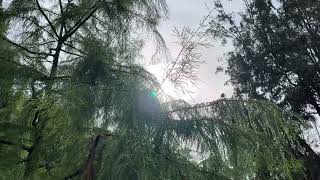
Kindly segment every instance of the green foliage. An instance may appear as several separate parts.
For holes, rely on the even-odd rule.
[[[229,39],[233,42],[235,49],[227,54],[228,67],[226,71],[231,76],[231,82],[236,88],[237,96],[261,99],[268,99],[284,107],[311,118],[310,108],[317,113],[319,108],[317,104],[319,99],[316,92],[319,92],[319,76],[315,76],[318,72],[319,68],[318,61],[319,57],[317,43],[315,42],[319,35],[317,31],[319,3],[315,1],[305,1],[301,0],[287,1],[281,1],[273,5],[272,1],[262,0],[252,0],[248,1],[244,1],[245,7],[245,12],[238,14],[240,21],[233,18],[237,14],[228,14],[220,8],[220,13],[217,18],[212,20],[210,31],[217,38]]]
[[[156,30],[157,21],[166,13],[165,1],[155,0],[117,0],[41,1],[11,0],[8,8],[4,8],[0,18],[5,18],[0,44],[1,59],[0,69],[0,174],[3,179],[154,179],[242,179],[254,176],[261,168],[284,179],[289,179],[301,169],[300,164],[285,147],[295,141],[301,125],[298,117],[282,110],[273,104],[259,101],[221,100],[214,102],[192,106],[182,101],[165,102],[161,98],[162,94],[154,95],[160,87],[154,77],[135,62],[142,46],[141,41],[133,33],[142,28],[152,32],[162,44],[162,40]]]
[[[260,167],[268,170],[273,174],[279,174],[285,179],[290,177],[291,170],[295,171],[298,165],[296,161],[285,148],[287,143],[291,143],[295,140],[293,137],[299,127],[299,123],[294,125],[297,117],[293,116],[282,111],[274,105],[265,102],[255,101],[224,100],[199,105],[176,111],[172,115],[179,119],[178,122],[183,121],[179,123],[174,122],[175,129],[167,137],[179,137],[187,143],[195,144],[201,154],[206,154],[209,156],[201,163],[210,170],[224,174],[231,179],[243,179],[256,173]],[[280,154],[275,158],[273,154]],[[286,168],[293,168],[287,172]]]
[[[232,42],[234,49],[226,54],[225,59],[228,65],[225,71],[230,77],[230,81],[235,88],[235,96],[246,99],[250,98],[266,100],[270,100],[285,109],[291,110],[302,115],[304,119],[314,121],[316,116],[320,115],[319,100],[319,63],[319,49],[317,41],[319,37],[318,27],[319,25],[319,11],[320,5],[318,1],[292,0],[271,1],[269,0],[245,0],[243,3],[245,8],[244,11],[238,14],[234,13],[227,13],[224,9],[221,1],[216,1],[217,16],[212,19],[209,30],[214,38],[218,38],[224,42],[228,40]],[[302,148],[291,145],[287,148],[292,150],[297,158],[305,160],[307,179],[318,179],[320,176],[316,169],[320,168],[320,157],[301,139]],[[316,159],[314,162],[307,159]],[[221,67],[217,70],[222,71]]]

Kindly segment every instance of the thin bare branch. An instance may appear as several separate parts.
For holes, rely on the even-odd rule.
[[[9,39],[5,37],[0,35],[0,38],[4,40],[12,45],[13,45],[31,54],[39,55],[44,56],[52,56],[52,54],[43,52],[38,52],[31,50],[28,48],[21,45],[17,43],[12,41]]]
[[[66,42],[64,42],[64,46],[65,45],[73,49],[74,49],[84,55],[88,55],[86,53],[79,49],[73,46],[73,45]]]
[[[78,22],[67,32],[66,33],[62,38],[64,40],[65,40],[72,36],[84,23],[91,18],[98,8],[97,9],[97,4],[96,4],[90,9],[92,9],[88,15],[86,15],[86,13],[82,16]]]
[[[85,56],[75,53],[61,49],[62,52],[72,55],[80,57],[85,58]]]
[[[44,17],[49,24],[52,30],[56,36],[58,39],[59,37],[59,36],[55,28],[52,23],[48,17],[45,13],[40,5],[38,0],[36,0],[37,5],[38,9],[40,12]]]

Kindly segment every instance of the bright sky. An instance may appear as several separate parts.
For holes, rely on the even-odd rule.
[[[176,91],[170,82],[166,81],[162,87],[166,93],[176,98],[184,99],[190,103],[198,103],[217,100],[223,92],[229,97],[232,95],[232,87],[224,85],[228,78],[224,73],[215,74],[217,67],[223,63],[217,60],[222,57],[224,52],[231,48],[229,47],[223,47],[220,43],[216,42],[213,47],[202,50],[202,60],[206,62],[200,66],[199,73],[199,80],[196,84],[196,87],[189,87],[189,90],[194,93],[185,94]],[[212,6],[212,1],[200,0],[168,0],[169,14],[169,18],[161,23],[159,29],[161,34],[164,38],[170,51],[172,57],[176,57],[180,47],[174,43],[176,40],[172,32],[173,27],[177,27],[180,28],[186,26],[196,29],[200,22],[209,12],[206,6],[206,3],[210,8],[210,3]],[[164,62],[156,65],[148,65],[147,69],[155,75],[161,81],[165,69]],[[144,59],[145,62],[149,62],[151,57],[154,52],[154,46],[151,41],[148,41],[143,51]],[[238,11],[240,6],[239,0],[228,4],[227,8],[232,11]]]
[[[232,94],[233,88],[230,86],[225,86],[225,82],[228,80],[228,76],[222,73],[215,74],[217,67],[223,63],[217,61],[224,56],[222,54],[232,47],[230,46],[223,47],[219,42],[214,42],[214,47],[202,50],[202,60],[206,62],[199,68],[199,80],[197,83],[197,87],[190,87],[190,90],[195,93],[189,94],[183,94],[176,91],[171,83],[167,81],[163,84],[162,89],[168,94],[177,99],[183,99],[190,103],[198,103],[212,101],[220,98],[221,93],[225,93],[229,98]],[[172,32],[173,27],[179,27],[188,26],[193,28],[197,28],[200,22],[208,13],[205,3],[210,4],[210,0],[167,0],[169,8],[169,18],[161,23],[159,29],[161,34],[165,40],[172,56],[172,57],[176,57],[180,48],[174,43],[176,40]],[[320,147],[315,143],[320,141],[313,124],[312,128],[304,132],[305,138],[317,152],[320,152]],[[152,73],[161,81],[165,73],[164,68],[166,67],[163,62],[158,64],[145,66]],[[146,62],[150,62],[151,57],[155,50],[155,47],[151,40],[147,41],[143,50],[144,60]],[[236,0],[224,5],[227,11],[241,11],[241,7],[240,1]],[[318,122],[319,130],[320,128],[320,123]]]

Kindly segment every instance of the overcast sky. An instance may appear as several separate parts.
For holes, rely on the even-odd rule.
[[[203,50],[202,53],[202,60],[206,62],[200,66],[199,73],[199,80],[196,85],[198,87],[190,87],[190,90],[195,93],[190,94],[174,93],[171,86],[166,81],[166,85],[163,87],[166,92],[178,98],[184,99],[191,103],[198,103],[210,101],[217,99],[224,92],[229,98],[232,93],[232,87],[224,85],[228,78],[224,73],[215,74],[217,67],[223,63],[218,61],[219,58],[223,57],[223,53],[230,49],[230,46],[224,47],[219,42],[213,42],[214,46]],[[181,28],[184,26],[188,26],[192,28],[197,28],[201,20],[208,14],[208,10],[205,4],[211,7],[212,2],[204,0],[168,0],[169,16],[167,20],[162,21],[159,27],[160,33],[164,38],[171,53],[172,57],[176,57],[179,47],[174,43],[176,40],[172,32],[173,27]],[[147,66],[148,70],[155,74],[161,80],[160,76],[164,74],[164,65],[162,63],[152,66]],[[145,61],[149,61],[154,51],[154,47],[151,42],[146,42],[146,45],[143,51]],[[227,4],[226,9],[233,11],[239,11],[241,6],[239,1],[235,1]]]

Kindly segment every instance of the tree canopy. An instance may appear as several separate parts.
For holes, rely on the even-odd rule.
[[[157,39],[159,46],[166,46],[156,28],[159,20],[168,13],[166,3],[161,0],[57,0],[53,1],[29,0],[12,0],[1,7],[0,22],[0,125],[0,177],[6,179],[139,179],[143,180],[158,179],[243,179],[254,178],[263,171],[279,179],[291,179],[303,171],[302,163],[287,147],[294,144],[298,148],[297,137],[301,132],[300,128],[303,124],[300,117],[269,102],[256,100],[223,99],[196,105],[191,105],[181,100],[166,101],[162,94],[157,92],[161,87],[153,76],[136,62],[143,44],[135,33],[139,31],[151,32]]]
[[[230,76],[230,81],[235,88],[236,96],[244,99],[249,98],[269,100],[286,109],[289,109],[303,116],[305,120],[311,121],[315,121],[320,114],[319,101],[319,54],[319,11],[320,5],[318,1],[306,0],[281,0],[277,1],[263,0],[244,0],[243,4],[245,8],[244,12],[238,14],[226,12],[221,1],[216,1],[216,8],[218,15],[212,19],[209,30],[214,38],[222,39],[224,42],[230,39],[235,49],[226,54],[225,59],[228,68],[224,71]],[[319,175],[318,170],[320,166],[320,157],[304,142],[304,146],[303,150],[294,148],[296,152],[300,152],[304,155],[297,153],[296,156],[303,159],[308,162],[306,166],[309,172],[308,179],[319,179]]]

